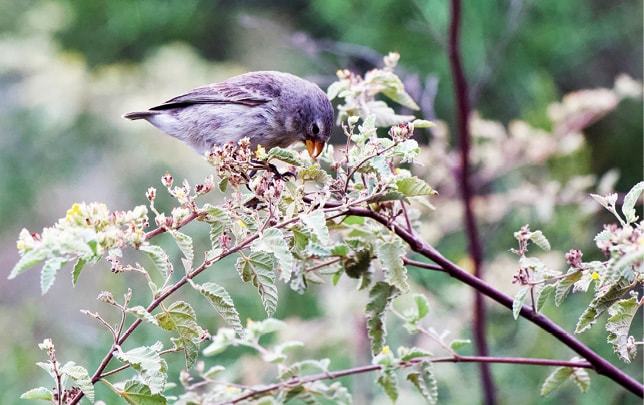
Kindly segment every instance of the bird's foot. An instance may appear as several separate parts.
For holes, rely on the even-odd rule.
[[[297,176],[293,173],[288,171],[283,173],[280,173],[277,167],[273,164],[268,162],[255,160],[250,160],[253,165],[254,169],[249,172],[249,177],[256,175],[259,170],[263,170],[270,171],[276,178],[281,180],[285,180],[289,177],[295,178]]]

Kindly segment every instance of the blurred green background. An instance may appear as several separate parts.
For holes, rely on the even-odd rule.
[[[74,201],[104,201],[115,210],[145,203],[144,190],[169,169],[176,178],[197,182],[209,173],[209,166],[192,151],[148,125],[123,121],[120,114],[158,103],[192,87],[251,70],[284,70],[308,77],[326,88],[338,68],[348,67],[361,73],[379,63],[381,55],[393,50],[401,53],[400,72],[413,96],[420,101],[425,118],[445,120],[453,126],[453,95],[444,44],[449,14],[446,0],[317,0],[313,1],[113,0],[0,0],[0,263],[6,275],[18,258],[14,242],[22,226],[35,231],[56,221]],[[547,127],[547,106],[571,90],[610,86],[620,72],[642,80],[642,2],[586,0],[490,0],[464,2],[463,55],[475,107],[485,117],[506,123],[518,117],[537,127]],[[93,371],[109,345],[108,337],[92,320],[82,316],[78,309],[106,310],[94,299],[100,290],[124,291],[125,287],[140,288],[139,280],[127,275],[113,275],[103,263],[84,273],[75,290],[64,272],[47,296],[40,296],[37,271],[31,271],[11,282],[0,276],[0,404],[18,403],[19,394],[36,385],[49,383],[34,363],[42,358],[35,344],[52,336],[62,360],[75,360]],[[314,287],[302,297],[283,288],[277,317],[288,320],[290,333],[307,343],[317,357],[330,357],[335,369],[369,362],[360,314],[367,294],[355,294],[349,282],[337,287]],[[588,144],[564,164],[555,162],[549,167],[553,178],[566,178],[571,173],[601,175],[615,167],[620,173],[616,189],[623,192],[642,178],[642,101],[627,100],[614,112],[585,131]],[[501,402],[576,404],[641,403],[606,379],[594,376],[590,392],[580,396],[571,385],[547,398],[538,398],[538,388],[547,374],[547,369],[497,365],[492,367]],[[570,358],[573,354],[524,320],[512,321],[510,313],[489,303],[489,341],[493,355]],[[414,273],[418,291],[426,291],[434,305],[431,320],[438,329],[449,328],[455,336],[469,337],[471,291],[441,275]],[[550,224],[537,224],[562,251],[576,246],[592,252],[592,237],[605,217],[589,217],[568,206],[557,209]],[[479,397],[477,369],[474,365],[437,365],[442,403],[471,404]],[[238,276],[223,263],[207,276],[221,281],[233,295],[243,317],[262,318],[261,306],[253,290],[239,284]],[[535,216],[517,213],[484,228],[488,260],[513,247],[512,231]],[[558,308],[547,306],[546,313],[571,331],[590,295],[580,295]],[[368,375],[348,380],[357,403],[388,403]],[[613,363],[620,363],[606,342],[600,324],[581,338]],[[464,259],[463,239],[458,228],[437,244],[453,261]],[[501,287],[512,294],[515,287],[508,283],[514,269],[510,260],[505,267],[489,266],[489,279],[505,281]],[[212,332],[220,322],[202,302],[188,297]],[[390,333],[391,345],[409,344],[411,338],[399,328]],[[197,225],[188,228],[204,247],[207,242],[207,231]],[[625,369],[634,376],[642,377],[641,360]],[[419,403],[419,397],[406,390],[400,403]],[[253,364],[243,359],[234,364],[244,374]],[[149,344],[155,337],[139,332],[134,339]],[[182,360],[178,356],[170,359],[176,377]],[[230,364],[237,352],[216,360]],[[99,387],[99,397],[111,398],[105,387]],[[171,242],[161,237],[160,242],[172,250]],[[641,322],[632,333],[641,337]],[[429,134],[418,137],[426,143]]]

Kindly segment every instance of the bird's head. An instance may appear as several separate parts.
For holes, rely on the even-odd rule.
[[[333,108],[331,103],[324,92],[316,86],[298,108],[300,113],[300,138],[304,143],[311,158],[316,159],[323,150],[331,134],[334,117]]]

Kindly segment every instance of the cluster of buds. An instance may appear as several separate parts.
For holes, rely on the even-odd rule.
[[[284,188],[284,184],[283,180],[275,176],[272,172],[266,171],[262,175],[254,185],[253,190],[257,198],[266,202],[277,201],[280,199]]]
[[[514,284],[525,285],[529,283],[530,281],[530,276],[528,268],[524,267],[520,267],[517,273],[513,275],[512,282]]]
[[[414,124],[411,122],[406,122],[391,127],[388,134],[395,142],[399,143],[404,141],[412,137],[414,132]]]
[[[581,269],[583,265],[582,258],[583,254],[580,250],[576,249],[570,249],[565,255],[565,259],[568,264],[572,267],[576,269]]]
[[[519,249],[511,249],[511,253],[512,252],[520,256],[524,256],[527,252],[528,243],[530,239],[531,233],[529,226],[526,224],[520,228],[520,230],[514,233],[514,236],[517,240],[519,244]]]
[[[206,178],[203,183],[202,183],[195,185],[195,192],[197,195],[201,195],[209,193],[214,187],[214,179],[212,175],[211,175],[207,177]]]
[[[252,163],[251,161],[253,154],[251,150],[249,138],[245,137],[240,140],[237,144],[230,142],[222,146],[215,146],[209,154],[207,158],[209,163],[214,166],[219,177],[227,179],[229,184],[234,187],[247,183],[247,174],[252,168]]]

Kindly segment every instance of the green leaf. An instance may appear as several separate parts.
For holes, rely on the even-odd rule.
[[[531,232],[530,235],[529,239],[536,245],[541,249],[545,251],[550,251],[551,247],[551,246],[547,238],[543,235],[542,231],[538,230]]]
[[[555,290],[555,304],[558,308],[563,301],[570,292],[577,281],[581,279],[582,274],[579,270],[571,268],[568,271],[565,278],[561,279],[556,285]]]
[[[547,395],[555,390],[561,386],[572,374],[573,370],[569,367],[558,367],[547,377],[542,386],[540,391],[540,395],[543,396]]]
[[[381,386],[383,390],[394,404],[398,398],[398,391],[397,378],[395,373],[393,369],[389,368],[384,368],[381,374],[377,380],[377,383]]]
[[[625,294],[633,288],[628,282],[619,282],[606,291],[600,291],[590,303],[586,310],[582,313],[576,326],[575,332],[576,334],[581,333],[592,327],[592,326],[596,321],[607,309],[621,298]]]
[[[449,345],[452,350],[457,351],[462,348],[471,344],[471,340],[467,339],[455,339],[451,341]]]
[[[395,287],[385,282],[380,281],[374,284],[369,293],[369,300],[365,311],[367,319],[367,326],[368,334],[371,344],[371,349],[374,356],[381,352],[385,342],[386,331],[384,323],[384,319],[385,313],[390,306],[393,299],[399,295],[399,290]]]
[[[211,304],[219,314],[237,333],[239,337],[244,337],[244,330],[238,313],[235,307],[232,299],[226,290],[221,286],[212,282],[208,282],[200,285],[193,283],[193,287],[208,299]]]
[[[382,243],[376,247],[377,255],[380,262],[385,272],[385,278],[387,282],[395,286],[402,292],[408,291],[409,287],[407,274],[407,270],[402,260],[406,252],[405,246],[399,238],[394,240]]]
[[[548,284],[537,290],[536,307],[537,312],[540,312],[549,297],[552,295],[556,288],[556,284]]]
[[[224,193],[226,192],[228,184],[228,178],[221,178],[219,182],[218,183],[218,187],[221,192]]]
[[[236,268],[244,282],[252,281],[253,285],[257,288],[265,310],[268,316],[272,316],[277,307],[278,297],[278,290],[275,281],[276,278],[274,270],[275,264],[275,259],[273,255],[262,251],[251,252],[248,256],[242,256],[237,259]]]
[[[269,228],[261,236],[252,243],[251,248],[252,251],[257,252],[272,253],[276,260],[274,264],[279,270],[280,278],[285,281],[290,280],[295,264],[295,260],[289,249],[285,236],[281,230],[274,228]],[[272,268],[271,275],[276,268]]]
[[[142,306],[135,306],[127,309],[127,313],[129,313],[135,316],[136,317],[154,325],[159,326],[159,324],[156,318],[151,314]]]
[[[398,355],[401,361],[408,361],[413,360],[419,358],[423,358],[428,357],[432,355],[432,353],[422,349],[416,347],[408,348],[402,346],[398,348]]]
[[[425,181],[415,176],[408,177],[404,177],[396,180],[396,186],[398,191],[402,193],[407,197],[422,196],[428,196],[435,195],[438,193],[430,187]]]
[[[194,258],[194,253],[193,242],[191,237],[178,231],[174,230],[170,232],[174,238],[183,255],[185,259],[183,262],[186,273],[188,273],[192,270],[192,266]]]
[[[638,183],[625,195],[622,207],[622,212],[626,219],[627,223],[631,223],[636,222],[638,218],[637,213],[635,207],[640,196],[644,190],[644,181]]]
[[[590,377],[585,369],[581,368],[561,367],[557,367],[546,379],[541,388],[540,394],[543,396],[547,395],[555,390],[568,380],[572,380],[582,392],[586,392],[590,385]],[[581,360],[576,357],[570,360],[576,361]]]
[[[210,224],[210,239],[213,247],[218,247],[220,242],[220,236],[228,229],[232,226],[232,222],[228,213],[221,208],[206,204],[203,209],[207,214],[205,221]]]
[[[300,218],[302,222],[312,233],[323,246],[329,245],[330,241],[329,231],[326,225],[326,218],[323,211],[319,210],[315,210],[307,214],[301,214]]]
[[[23,255],[13,268],[7,279],[12,279],[26,270],[36,265],[44,260],[47,256],[47,252],[41,249],[35,249],[29,251]]]
[[[302,166],[303,162],[297,153],[292,150],[279,147],[272,147],[268,152],[267,161],[273,159],[277,159],[292,165],[298,166]]]
[[[521,309],[529,291],[529,287],[521,287],[515,295],[512,306],[513,316],[515,320],[519,317]]]
[[[361,249],[355,251],[348,257],[342,261],[343,266],[346,274],[350,277],[356,279],[361,277],[369,271],[370,264],[372,259],[370,250],[365,249]]]
[[[609,317],[606,324],[606,329],[608,333],[608,343],[612,345],[614,350],[625,363],[630,363],[637,353],[637,349],[634,343],[629,341],[629,333],[630,327],[640,305],[636,295],[635,294],[628,299],[623,299],[616,302],[608,309]]]
[[[77,365],[73,362],[70,361],[63,366],[60,370],[61,374],[65,375],[71,378],[75,383],[81,390],[90,401],[90,402],[94,402],[95,397],[94,386],[92,382],[88,372],[84,367]]]
[[[417,314],[416,320],[422,320],[429,312],[429,304],[426,297],[424,295],[420,294],[414,294],[414,300],[416,304]]]
[[[82,258],[78,258],[76,262],[73,267],[72,276],[72,281],[74,288],[77,284],[77,282],[80,275],[87,261]]]
[[[161,342],[158,342],[152,346],[143,346],[124,352],[118,346],[114,352],[114,356],[118,359],[128,364],[137,371],[142,380],[146,383],[151,393],[156,394],[163,392],[167,379],[167,363],[160,357],[159,353],[162,348]]]
[[[374,78],[376,82],[384,87],[381,92],[390,99],[412,110],[419,110],[419,107],[404,89],[404,85],[398,76],[391,72],[380,71]]]
[[[53,401],[53,395],[52,391],[44,387],[38,387],[29,390],[20,395],[20,399],[34,400],[38,400]]]
[[[413,115],[400,115],[396,114],[393,108],[389,107],[386,102],[379,100],[373,100],[375,101],[370,101],[364,104],[364,112],[360,112],[362,117],[370,115],[375,116],[375,125],[378,127],[388,127],[411,121],[415,118]]]
[[[415,129],[416,128],[428,128],[433,127],[436,125],[431,121],[419,119],[415,119],[412,123]]]
[[[177,332],[179,336],[177,340],[173,340],[176,347],[181,347],[184,351],[186,363],[186,367],[189,368],[193,365],[196,358],[196,351],[201,340],[201,336],[205,334],[203,330],[197,323],[196,315],[192,307],[187,303],[183,301],[176,301],[170,305],[162,312],[155,317],[159,325],[164,329]]]
[[[429,362],[421,362],[418,367],[418,372],[413,372],[407,375],[406,379],[412,383],[427,402],[433,405],[438,403],[438,389],[437,382],[434,375],[432,364]]]
[[[148,386],[139,382],[134,380],[131,380],[126,382],[124,389],[118,393],[129,405],[166,405],[167,401],[165,397],[160,394],[153,394]]]
[[[160,246],[148,244],[146,245],[140,245],[139,250],[147,253],[158,270],[167,278],[171,275],[173,271],[173,267],[170,261],[168,256]]]
[[[41,287],[41,291],[43,295],[50,289],[53,284],[55,280],[56,275],[58,271],[62,266],[65,262],[63,258],[53,257],[46,261],[41,271],[40,283]]]

